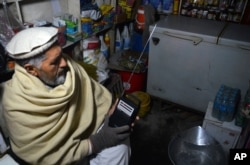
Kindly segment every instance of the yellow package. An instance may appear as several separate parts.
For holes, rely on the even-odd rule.
[[[108,14],[113,8],[113,6],[105,4],[104,4],[100,6],[100,9],[103,15]]]

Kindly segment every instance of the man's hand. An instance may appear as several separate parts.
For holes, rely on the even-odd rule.
[[[108,114],[105,118],[104,124],[100,131],[96,134],[91,136],[90,139],[90,141],[92,145],[92,151],[93,153],[97,153],[106,148],[114,146],[120,144],[129,137],[130,133],[130,127],[127,125],[119,127],[109,127],[108,122],[109,124],[109,118]]]

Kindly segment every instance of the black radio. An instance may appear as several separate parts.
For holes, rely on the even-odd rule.
[[[114,127],[118,127],[126,125],[128,125],[130,126],[131,124],[135,119],[137,115],[140,108],[140,100],[135,96],[131,94],[126,94],[128,95],[123,95],[119,100],[117,104],[116,108],[113,113],[110,117],[109,122],[109,126]]]

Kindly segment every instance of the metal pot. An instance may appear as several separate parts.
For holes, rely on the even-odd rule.
[[[202,127],[198,126],[187,130],[174,136],[171,140],[168,147],[168,151],[169,157],[173,164],[176,165],[223,165],[227,164],[227,157],[221,145],[211,136],[207,134],[205,130]]]

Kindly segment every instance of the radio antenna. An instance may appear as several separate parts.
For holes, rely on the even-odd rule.
[[[144,52],[145,52],[146,47],[152,37],[153,32],[154,32],[157,25],[158,24],[155,24],[148,38],[146,43],[143,48],[142,52],[140,54],[139,58],[138,58],[134,67],[127,82],[126,81],[126,85],[122,85],[124,86],[123,92],[122,90],[122,95],[124,95],[125,91],[127,88],[128,87],[130,86],[130,81],[131,81],[136,69],[138,65],[140,60],[141,60],[142,57]]]

